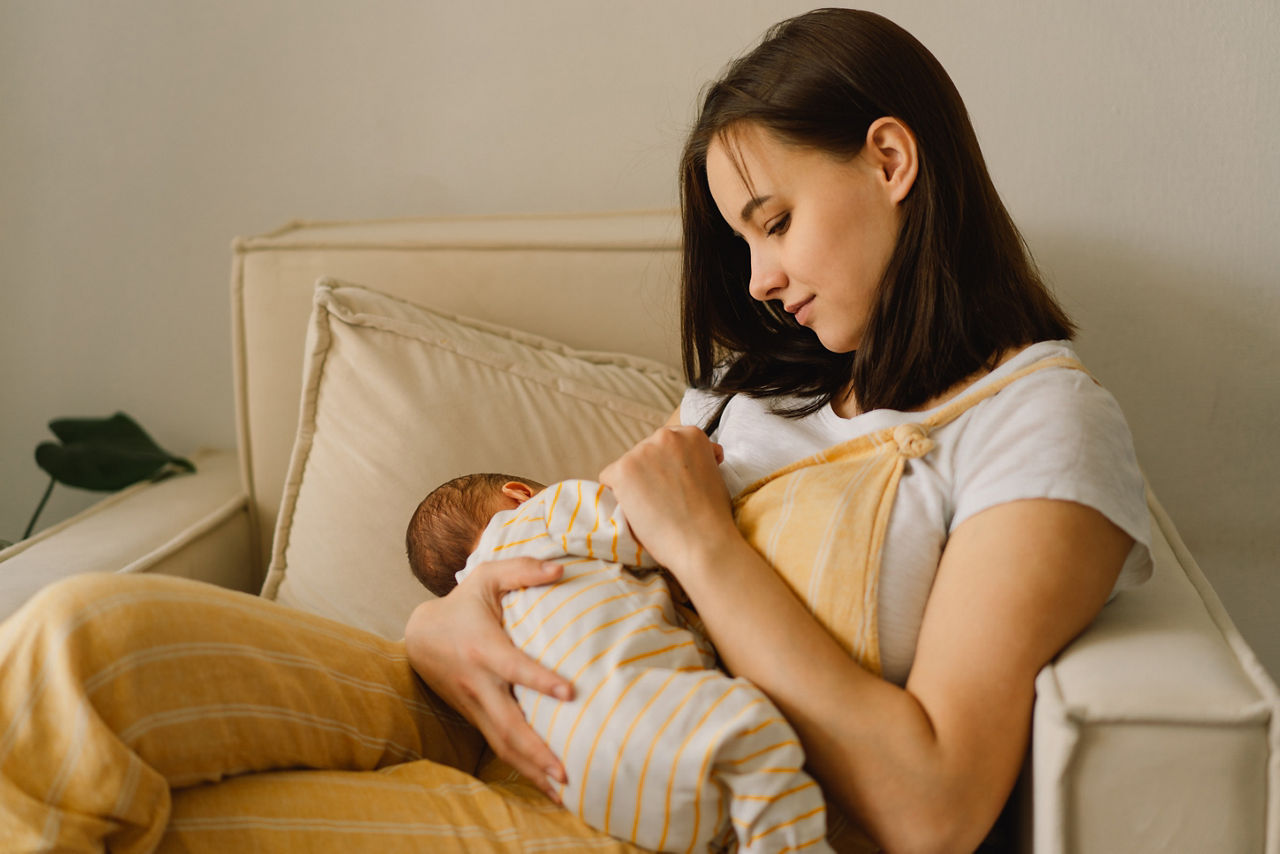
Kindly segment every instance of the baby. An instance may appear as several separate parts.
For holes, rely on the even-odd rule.
[[[694,613],[679,606],[664,575],[634,538],[610,491],[594,481],[568,480],[545,487],[524,477],[476,473],[451,480],[426,496],[412,517],[405,540],[414,574],[436,595],[444,595],[478,563],[523,555],[564,564],[563,578],[548,585],[509,592],[503,596],[504,625],[513,642],[544,665],[567,676],[575,686],[576,699],[564,703],[517,685],[514,692],[529,722],[564,763],[569,782],[559,791],[563,804],[590,825],[642,847],[660,851],[723,850],[736,840],[741,852],[766,852],[806,847],[827,852],[824,801],[818,785],[803,771],[804,753],[792,728],[764,694],[744,679],[733,679],[716,668],[715,654]]]

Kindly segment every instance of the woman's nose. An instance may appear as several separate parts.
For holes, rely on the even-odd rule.
[[[787,278],[781,266],[776,260],[763,253],[753,251],[751,255],[751,275],[748,289],[751,296],[759,301],[765,301],[780,298],[780,292],[787,286]]]

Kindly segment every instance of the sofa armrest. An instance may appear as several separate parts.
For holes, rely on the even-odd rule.
[[[1155,497],[1149,494],[1155,573],[1145,586],[1120,594],[1079,638],[1039,674],[1031,756],[1034,851],[1040,854],[1098,851],[1253,851],[1280,854],[1280,693],[1238,632]]]
[[[132,572],[157,572],[204,580],[234,589],[257,592],[262,574],[254,564],[250,542],[247,499],[241,486],[236,454],[225,451],[202,451],[192,456],[198,472],[132,486],[101,501],[73,517],[0,552],[0,621],[14,611],[43,586],[68,576],[93,571]]]

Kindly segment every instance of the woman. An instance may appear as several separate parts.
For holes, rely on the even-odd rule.
[[[887,850],[972,850],[986,835],[1011,790],[1027,747],[1036,672],[1090,622],[1118,584],[1140,583],[1150,571],[1142,487],[1126,425],[1110,396],[1069,363],[1071,324],[1041,283],[987,173],[962,101],[939,64],[917,41],[882,17],[848,10],[820,10],[782,24],[710,89],[682,160],[684,235],[684,357],[692,390],[671,423],[603,471],[642,543],[676,576],[699,610],[730,672],[750,678],[772,698],[800,733],[812,769],[830,798]],[[866,570],[873,588],[884,679],[869,671],[867,650],[839,642],[817,603],[771,567],[734,524],[729,494],[832,445],[922,422],[930,422],[931,450],[904,462],[880,561]],[[509,648],[492,616],[501,591],[544,581],[542,566],[498,563],[447,599],[422,605],[409,625],[409,652],[419,673],[480,728],[497,752],[530,778],[561,773],[554,757],[524,724],[508,692],[513,682],[556,694],[572,687]],[[718,471],[712,444],[695,425],[715,419],[725,463]],[[445,640],[483,623],[467,647],[450,649]],[[1026,370],[995,396],[964,404]]]
[[[1035,673],[1093,618],[1114,589],[1149,573],[1142,488],[1127,428],[1113,400],[1079,369],[1065,341],[1071,326],[1040,283],[990,182],[961,101],[935,59],[906,33],[874,14],[824,9],[782,24],[710,89],[683,158],[685,366],[693,387],[671,423],[605,469],[600,479],[613,488],[637,536],[686,588],[729,669],[761,687],[794,724],[829,801],[887,850],[968,850],[980,843],[1010,791],[1027,745]],[[304,847],[308,850],[474,850],[475,846],[618,850],[628,847],[591,831],[506,771],[511,766],[549,794],[563,769],[524,721],[510,691],[515,683],[565,698],[574,688],[511,647],[498,616],[503,591],[553,581],[559,569],[520,559],[479,567],[447,597],[420,605],[407,625],[405,647],[249,597],[164,578],[85,577],[52,587],[0,633],[0,849],[124,850]]]

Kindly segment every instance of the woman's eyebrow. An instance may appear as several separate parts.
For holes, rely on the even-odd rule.
[[[740,214],[742,221],[749,222],[753,213],[765,203],[773,197],[769,195],[753,197],[745,204]]]

